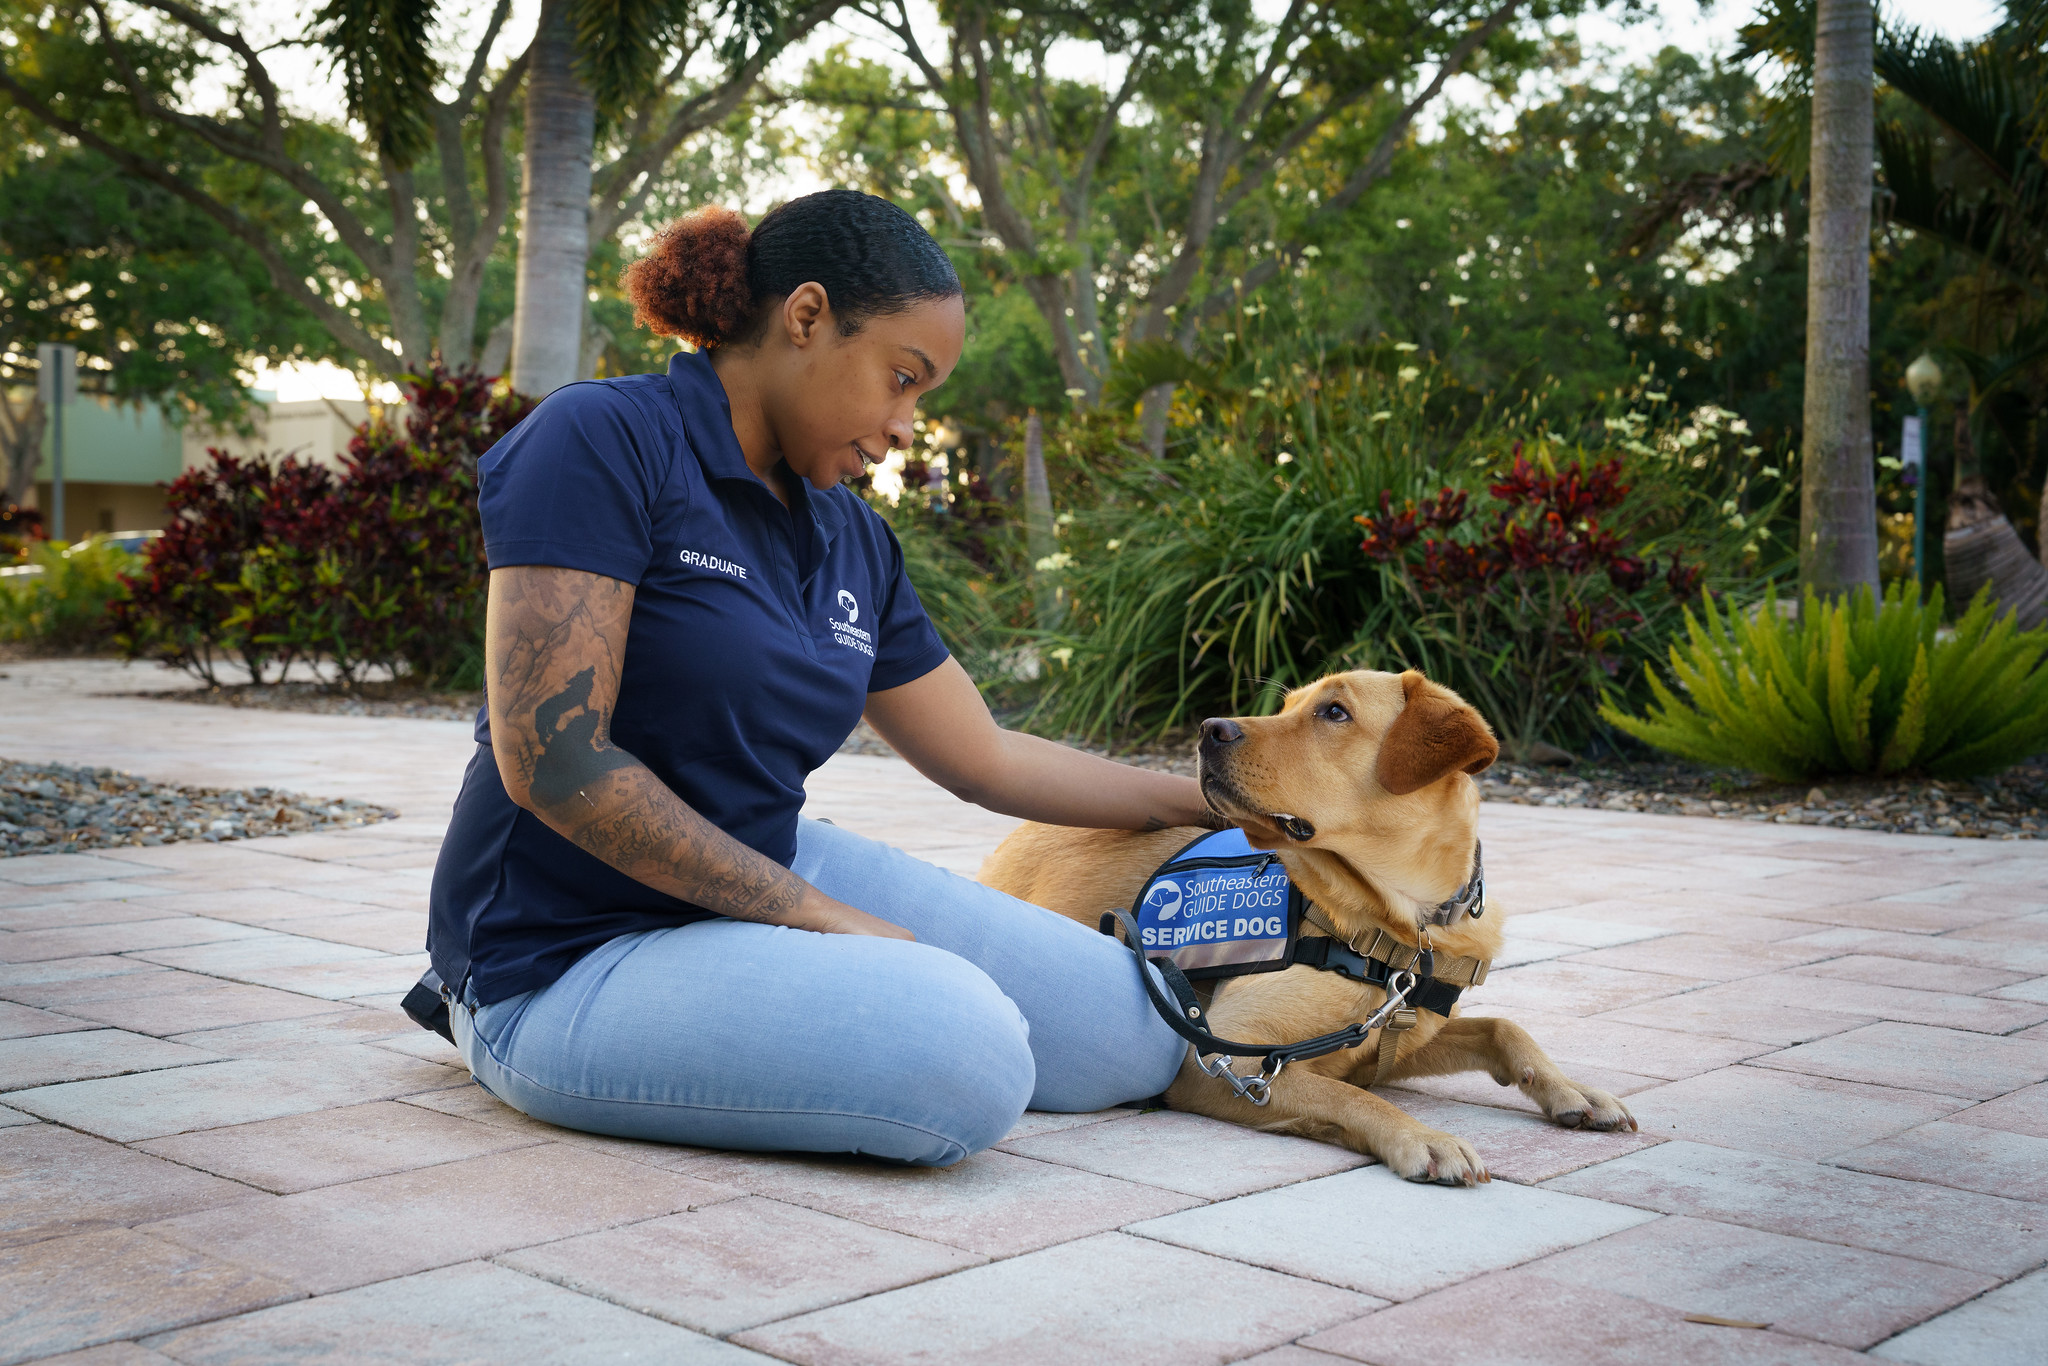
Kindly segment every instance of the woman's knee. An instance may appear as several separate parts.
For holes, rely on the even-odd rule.
[[[957,1150],[931,1165],[946,1165],[994,1145],[1009,1133],[1026,1109],[1037,1085],[1036,1062],[1029,1045],[1029,1027],[1016,1006],[976,971],[984,989],[911,1003],[920,1020],[913,1036],[884,1051],[879,1085],[898,1094],[913,1125],[948,1141]]]

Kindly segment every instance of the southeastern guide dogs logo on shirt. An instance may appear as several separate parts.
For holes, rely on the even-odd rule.
[[[836,607],[844,616],[844,620],[828,619],[835,642],[874,658],[873,635],[854,624],[860,616],[859,602],[850,591],[842,588],[836,593]]]

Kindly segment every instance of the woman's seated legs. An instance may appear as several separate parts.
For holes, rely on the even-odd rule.
[[[1091,1111],[1159,1095],[1173,1082],[1188,1047],[1155,1013],[1138,978],[1133,956],[1122,942],[875,841],[821,822],[802,820],[792,869],[826,894],[912,931],[920,942],[958,955],[984,971],[1028,1019],[1037,1078],[1031,1108],[1067,1112]]]
[[[585,957],[548,988],[452,1015],[457,1039],[477,1078],[503,1100],[535,1118],[590,1132],[728,1149],[857,1152],[923,1165],[947,1165],[998,1141],[1012,1127],[1034,1091],[1035,1071],[1025,1020],[997,984],[967,960],[929,944],[805,931],[718,919],[617,938]]]

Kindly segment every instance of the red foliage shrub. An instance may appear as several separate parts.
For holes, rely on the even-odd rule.
[[[1379,514],[1354,518],[1365,530],[1363,554],[1394,569],[1418,607],[1438,623],[1463,687],[1513,745],[1527,744],[1549,730],[1561,710],[1597,698],[1601,676],[1612,678],[1622,666],[1621,640],[1656,609],[1643,595],[1653,567],[1630,553],[1631,538],[1604,520],[1623,506],[1630,492],[1619,460],[1543,469],[1529,462],[1516,442],[1510,468],[1487,485],[1496,506],[1483,520],[1474,513],[1468,492],[1445,488],[1437,496],[1394,509],[1391,493],[1381,492]],[[1703,572],[1672,555],[1662,585],[1674,603],[1691,599]]]
[[[258,682],[279,675],[295,659],[323,658],[351,680],[375,664],[431,680],[446,680],[475,652],[483,619],[485,570],[476,502],[476,459],[531,410],[532,400],[501,391],[473,372],[451,374],[438,366],[409,379],[403,433],[380,419],[357,431],[338,474],[292,457],[246,462],[220,451],[167,487],[173,521],[149,548],[143,572],[129,581],[130,597],[115,608],[119,637],[131,657],[156,657],[216,682],[219,663],[237,658]]]

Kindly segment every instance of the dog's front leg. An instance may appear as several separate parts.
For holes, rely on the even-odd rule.
[[[1523,1028],[1507,1020],[1489,1017],[1451,1019],[1419,1050],[1399,1062],[1386,1082],[1416,1076],[1443,1075],[1475,1070],[1488,1072],[1499,1085],[1518,1085],[1550,1119],[1566,1127],[1607,1131],[1638,1128],[1635,1118],[1620,1100],[1601,1090],[1576,1083],[1566,1076]]]
[[[1203,1114],[1263,1131],[1290,1134],[1338,1144],[1376,1158],[1407,1180],[1452,1185],[1474,1185],[1491,1180],[1474,1148],[1456,1136],[1429,1128],[1382,1098],[1346,1082],[1316,1073],[1300,1063],[1285,1069],[1271,1086],[1268,1104],[1263,1108],[1237,1096],[1224,1081],[1204,1073],[1191,1053],[1166,1096],[1172,1108]]]

